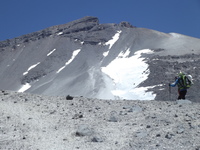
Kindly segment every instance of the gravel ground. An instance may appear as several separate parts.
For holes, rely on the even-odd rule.
[[[0,91],[0,149],[5,150],[85,150],[170,150],[200,150],[200,103],[195,103],[187,100],[183,101],[146,101],[124,100],[107,100],[91,99],[80,97],[75,97],[71,100],[66,100],[66,97],[54,97],[20,93],[8,91]]]

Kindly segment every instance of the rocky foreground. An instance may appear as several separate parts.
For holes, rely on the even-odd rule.
[[[52,97],[37,95],[19,93],[7,91],[0,91],[0,149],[5,150],[85,150],[158,150],[200,150],[200,103],[193,103],[189,101],[146,101],[108,100],[90,99],[79,97],[75,97],[71,100],[66,100],[66,97]]]

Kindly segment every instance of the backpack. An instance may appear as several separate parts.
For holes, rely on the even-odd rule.
[[[180,87],[188,89],[193,85],[192,78],[192,76],[190,75],[186,75],[182,73],[183,74],[179,75],[180,82],[179,80]]]

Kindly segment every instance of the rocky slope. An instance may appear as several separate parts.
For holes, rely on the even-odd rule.
[[[168,83],[174,81],[174,78],[180,70],[191,74],[194,79],[194,85],[187,94],[187,98],[195,102],[199,102],[199,91],[198,93],[200,79],[199,76],[200,65],[199,61],[200,49],[200,39],[190,37],[174,33],[168,34],[148,29],[134,27],[125,21],[119,24],[100,24],[98,18],[94,17],[85,17],[66,24],[54,26],[49,28],[12,39],[0,42],[0,89],[56,96],[64,96],[68,94],[76,96],[82,96],[91,98],[110,99],[135,99],[144,99],[149,96],[140,96],[148,93],[156,100],[163,100],[176,99],[177,92],[174,89],[169,97]],[[121,70],[116,70],[112,75],[102,71],[104,68],[108,68],[110,64],[118,60],[129,60],[128,63],[124,63]],[[138,58],[146,65],[138,68],[137,64]],[[126,81],[121,81],[121,76],[116,76],[124,72]],[[144,50],[151,50],[151,54],[142,52]],[[126,91],[128,96],[120,95]],[[137,91],[143,91],[143,94],[137,93]],[[133,68],[125,69],[128,65]],[[136,57],[138,53],[141,53],[140,57]],[[110,70],[114,67],[110,68],[106,70]]]
[[[75,97],[71,100],[66,100],[66,97],[56,97],[17,93],[18,92],[4,91],[0,91],[0,149],[27,150],[64,150],[68,149],[73,150],[79,149],[80,150],[149,150],[158,150],[163,149],[170,150],[200,150],[200,104],[188,101],[144,101],[110,100],[88,99],[81,97]]]

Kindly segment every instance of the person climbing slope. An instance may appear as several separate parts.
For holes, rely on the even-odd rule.
[[[178,91],[179,97],[178,95],[178,100],[183,99],[185,99],[185,97],[187,93],[187,89],[191,87],[193,84],[192,80],[192,76],[190,75],[189,75],[184,74],[186,73],[180,72],[176,78],[175,82],[171,84],[169,84],[169,86],[174,87],[177,85],[178,87]]]

